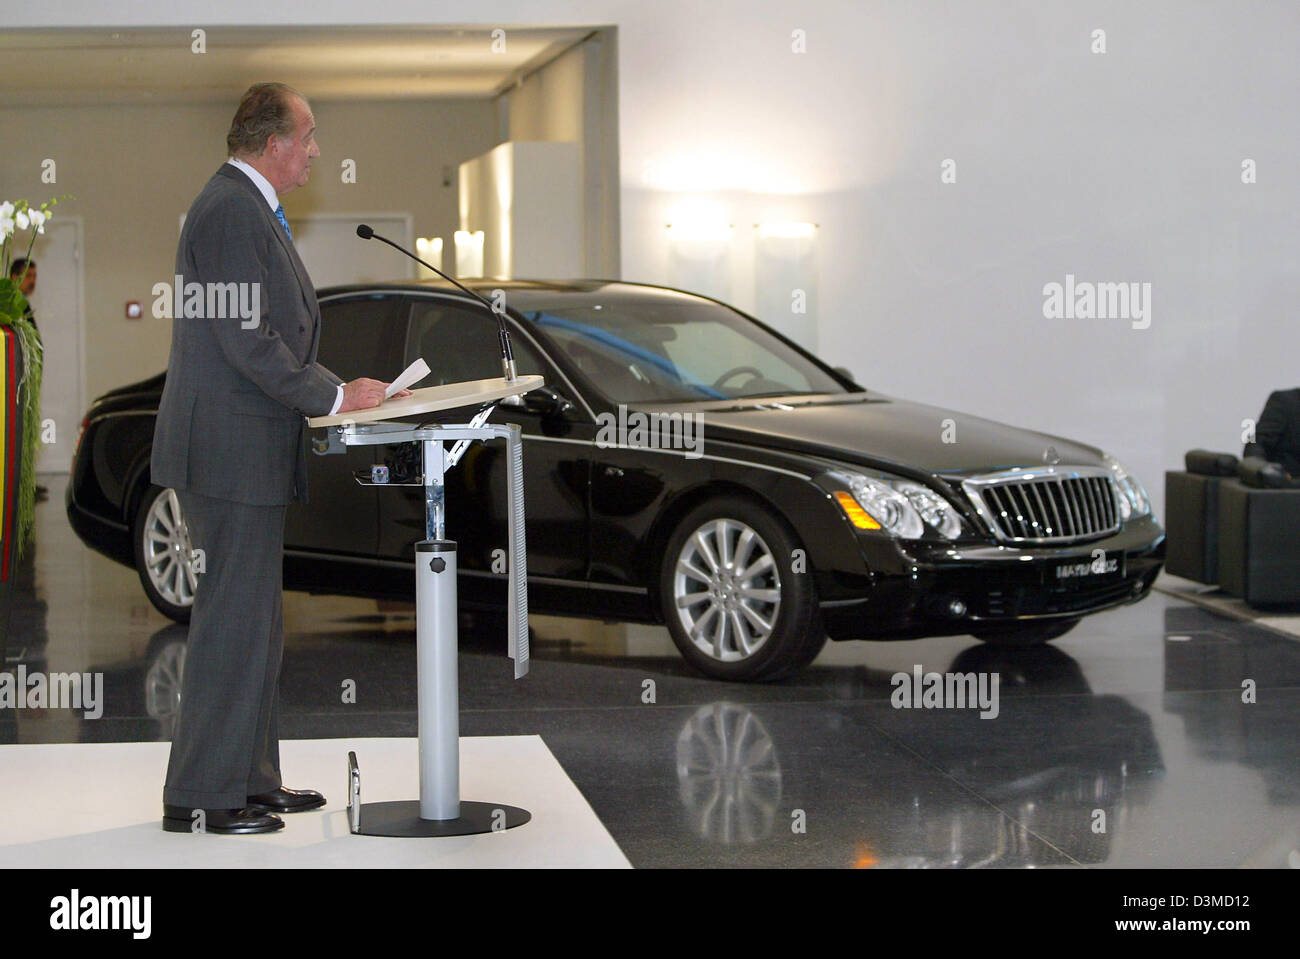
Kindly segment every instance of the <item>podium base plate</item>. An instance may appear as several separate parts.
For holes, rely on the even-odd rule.
[[[473,835],[517,827],[531,821],[531,813],[519,807],[484,802],[460,801],[460,818],[448,820],[427,820],[420,818],[420,805],[418,800],[362,803],[359,827],[355,834],[363,835],[407,838]]]

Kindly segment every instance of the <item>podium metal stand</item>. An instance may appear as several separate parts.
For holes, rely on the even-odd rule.
[[[521,432],[517,425],[486,423],[500,399],[525,393],[544,385],[541,376],[522,376],[513,381],[483,380],[417,390],[411,396],[368,410],[309,419],[310,427],[326,427],[326,441],[314,443],[317,454],[342,452],[344,447],[415,442],[421,445],[421,475],[414,482],[388,483],[382,479],[356,478],[363,485],[423,486],[427,537],[415,545],[420,799],[416,800],[360,804],[360,773],[355,752],[348,753],[349,826],[353,833],[372,836],[425,837],[475,834],[512,828],[532,819],[527,810],[498,803],[460,800],[459,791],[458,640],[456,543],[445,538],[445,476],[473,440],[505,439],[508,471],[508,652],[518,679],[527,673],[529,657]],[[451,425],[398,423],[391,419],[474,405],[479,409],[468,423]]]

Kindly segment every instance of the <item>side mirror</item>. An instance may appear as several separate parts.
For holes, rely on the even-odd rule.
[[[544,386],[526,393],[521,397],[513,397],[502,404],[522,408],[545,417],[562,416],[574,409],[572,402],[548,387]]]

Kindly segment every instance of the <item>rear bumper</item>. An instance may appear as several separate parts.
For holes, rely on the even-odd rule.
[[[871,584],[864,597],[821,604],[822,618],[831,639],[909,639],[924,636],[964,634],[984,626],[1027,621],[1072,618],[1135,602],[1147,595],[1164,562],[1165,536],[1160,526],[1147,517],[1104,539],[1059,548],[1011,548],[991,545],[957,546],[884,543],[879,539],[864,548],[872,571]],[[1122,556],[1122,566],[1114,572],[1061,577],[1056,573],[1063,565],[1089,567],[1097,550],[1103,550],[1109,560]]]
[[[86,510],[76,503],[74,495],[74,484],[69,482],[65,496],[66,515],[73,530],[84,543],[107,557],[125,565],[134,567],[134,553],[129,529],[122,523],[104,518]]]

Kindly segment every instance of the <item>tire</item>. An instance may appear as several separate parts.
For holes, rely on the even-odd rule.
[[[761,506],[742,497],[726,496],[705,502],[684,516],[667,542],[659,577],[659,599],[670,634],[685,659],[701,672],[713,678],[732,681],[771,681],[799,670],[816,658],[827,638],[820,619],[811,571],[792,572],[790,558],[801,543],[786,522]],[[732,563],[752,572],[744,579],[737,577]]]
[[[1080,617],[1059,620],[1019,623],[1000,626],[992,626],[971,632],[977,639],[993,645],[1008,646],[1031,646],[1040,645],[1055,639],[1069,632],[1080,622]]]
[[[173,490],[151,485],[141,498],[132,526],[135,566],[145,593],[152,604],[164,615],[178,622],[189,622],[197,579],[190,565],[191,545],[178,500]]]

